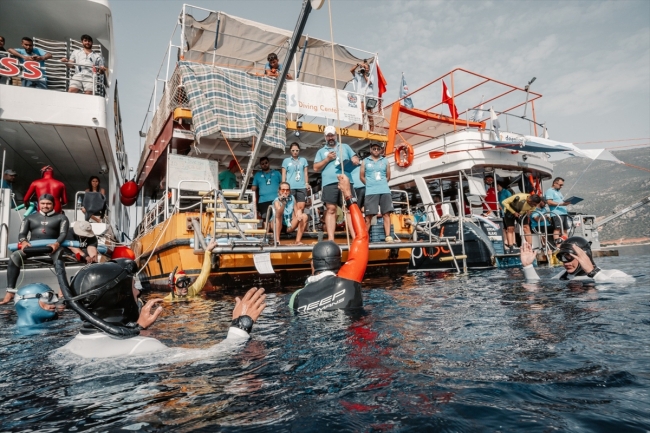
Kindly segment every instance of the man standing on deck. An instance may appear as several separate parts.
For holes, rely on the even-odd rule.
[[[13,190],[13,183],[17,175],[17,173],[13,170],[11,169],[7,169],[4,171],[2,183],[2,188],[5,188]]]
[[[262,171],[257,172],[253,179],[252,190],[256,192],[257,206],[257,210],[263,220],[266,220],[268,210],[277,196],[277,192],[281,182],[282,176],[277,170],[271,170],[269,160],[266,156],[259,159]]]
[[[227,170],[224,170],[219,173],[219,189],[223,190],[226,189],[233,189],[237,188],[237,181],[236,174],[238,170],[237,162],[233,159],[231,160]]]
[[[390,189],[388,185],[390,178],[390,167],[386,159],[381,155],[382,147],[379,143],[372,143],[370,147],[371,155],[363,160],[361,165],[360,176],[361,181],[366,185],[365,210],[365,217],[367,229],[369,230],[372,217],[381,212],[382,216],[385,235],[385,242],[393,242],[393,238],[390,235],[390,214],[394,211]]]
[[[35,61],[39,62],[42,75],[42,77],[36,80],[22,79],[22,87],[30,87],[42,89],[47,89],[47,81],[45,73],[45,60],[52,58],[52,54],[38,48],[34,48],[34,44],[32,39],[28,37],[22,37],[22,48],[14,49],[10,48],[7,52],[19,58],[21,65],[25,61]]]
[[[20,273],[20,268],[24,263],[25,259],[33,254],[24,251],[24,248],[31,247],[30,241],[41,240],[54,240],[54,242],[47,245],[50,249],[53,260],[57,261],[61,252],[60,247],[61,243],[65,240],[68,233],[69,222],[66,216],[62,213],[57,213],[54,209],[54,197],[49,194],[43,194],[39,200],[39,212],[30,215],[24,219],[21,225],[19,235],[19,249],[11,254],[7,267],[7,286],[5,298],[0,303],[1,304],[8,304],[12,299],[16,291],[16,286]],[[44,255],[40,251],[35,255]]]
[[[368,233],[365,229],[363,216],[353,195],[350,181],[347,176],[338,174],[338,187],[344,196],[354,227],[356,235],[350,247],[347,262],[341,266],[341,249],[337,244],[331,241],[322,241],[317,243],[312,250],[312,276],[307,279],[307,283],[305,287],[293,293],[290,299],[289,306],[293,311],[302,312],[329,311],[339,309],[346,309],[361,308],[363,304],[361,292],[361,283],[368,263],[369,245]]]
[[[352,161],[352,165],[359,165],[359,159],[351,148],[345,143],[340,143],[340,156],[336,138],[336,129],[330,125],[325,128],[324,133],[326,141],[326,145],[317,152],[314,163],[314,172],[322,172],[322,199],[326,206],[325,223],[327,233],[329,241],[334,241],[334,237],[336,225],[336,214],[337,206],[342,206],[342,201],[340,192],[337,186],[337,175],[344,174],[351,180],[351,173],[345,171],[344,167],[348,161]],[[345,218],[349,228],[353,227],[352,226],[349,215]]]
[[[545,192],[545,197],[549,206],[554,226],[553,238],[556,245],[562,243],[563,239],[561,238],[566,238],[568,231],[572,224],[572,219],[569,217],[566,206],[570,204],[569,202],[565,202],[562,194],[560,191],[564,184],[564,179],[560,177],[556,177],[553,181],[552,187]],[[563,235],[560,239],[560,233]]]
[[[75,68],[75,72],[70,81],[68,92],[73,93],[77,93],[82,92],[88,95],[93,94],[94,86],[93,74],[103,74],[108,70],[104,65],[104,60],[101,54],[93,51],[93,40],[91,36],[85,34],[81,36],[82,48],[74,51],[69,59],[64,58],[60,61],[69,64],[65,65],[69,68]]]

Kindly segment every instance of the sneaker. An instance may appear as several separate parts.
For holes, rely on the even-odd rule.
[[[385,242],[390,243],[394,242],[393,241],[393,238],[390,236],[386,236],[385,241]]]

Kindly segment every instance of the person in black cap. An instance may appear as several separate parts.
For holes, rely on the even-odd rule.
[[[356,235],[350,247],[347,262],[341,266],[341,249],[334,241],[322,241],[317,243],[312,250],[312,276],[308,278],[306,286],[292,294],[289,305],[292,310],[299,312],[311,312],[323,310],[349,309],[362,307],[361,284],[368,263],[369,239],[365,224],[364,218],[352,193],[350,182],[346,175],[338,175],[338,187],[343,193],[352,221]]]
[[[133,261],[126,259],[118,259],[107,262],[89,265],[78,272],[69,284],[62,260],[55,263],[56,275],[67,306],[79,315],[83,323],[80,333],[61,349],[85,358],[108,358],[146,354],[169,349],[157,339],[139,336],[141,330],[150,327],[164,311],[158,304],[164,300],[158,298],[150,299],[143,307],[138,299],[139,293],[135,287],[133,279],[136,274],[137,266]],[[254,323],[266,307],[264,289],[251,288],[242,299],[237,298],[227,338],[219,344],[244,342],[248,339]]]
[[[591,247],[591,243],[584,238],[575,236],[567,239],[561,244],[557,253],[557,258],[564,264],[564,270],[553,277],[551,279],[570,280],[592,280],[598,283],[614,282],[616,280],[633,278],[620,270],[602,270],[595,263],[592,256]],[[540,280],[533,266],[535,258],[535,253],[530,244],[525,241],[521,249],[520,258],[522,263],[524,274],[527,280]]]
[[[18,250],[12,253],[7,268],[7,286],[5,298],[0,304],[8,304],[14,296],[21,266],[23,265],[26,258],[33,256],[51,255],[55,263],[59,258],[61,251],[60,246],[67,236],[69,224],[67,217],[62,213],[54,212],[54,197],[50,194],[43,194],[39,199],[39,212],[34,213],[25,218],[21,225],[19,235]],[[29,241],[52,240],[53,242],[44,247],[33,247]]]

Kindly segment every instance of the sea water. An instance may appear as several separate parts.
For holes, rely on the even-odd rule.
[[[458,276],[454,273],[427,273],[364,280],[364,311],[352,315],[339,312],[294,316],[286,309],[290,288],[269,295],[267,311],[255,326],[249,343],[224,351],[206,349],[226,336],[235,293],[217,293],[190,303],[165,304],[165,314],[147,334],[177,348],[168,353],[128,359],[86,360],[56,352],[77,333],[80,323],[74,312],[65,312],[60,319],[25,333],[16,329],[13,307],[0,307],[0,431],[324,431],[561,431],[646,432],[650,427],[650,256],[601,258],[597,261],[602,268],[618,268],[632,275],[641,275],[633,283],[585,287],[547,279],[538,284],[524,283],[519,269],[480,271]],[[560,269],[539,268],[539,274],[548,279]]]

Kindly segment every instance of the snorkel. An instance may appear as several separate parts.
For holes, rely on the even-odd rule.
[[[137,324],[139,309],[132,292],[131,281],[137,267],[135,263],[126,259],[117,259],[106,263],[91,265],[84,268],[75,276],[73,283],[74,289],[69,285],[64,264],[61,260],[55,261],[55,270],[60,287],[65,299],[65,304],[79,315],[83,321],[95,328],[106,333],[119,338],[129,338],[139,335],[141,329]]]
[[[18,290],[14,298],[15,302],[15,308],[18,316],[17,325],[20,327],[37,325],[55,319],[57,315],[55,308],[58,298],[52,289],[47,285],[40,283],[34,283],[22,287]]]

